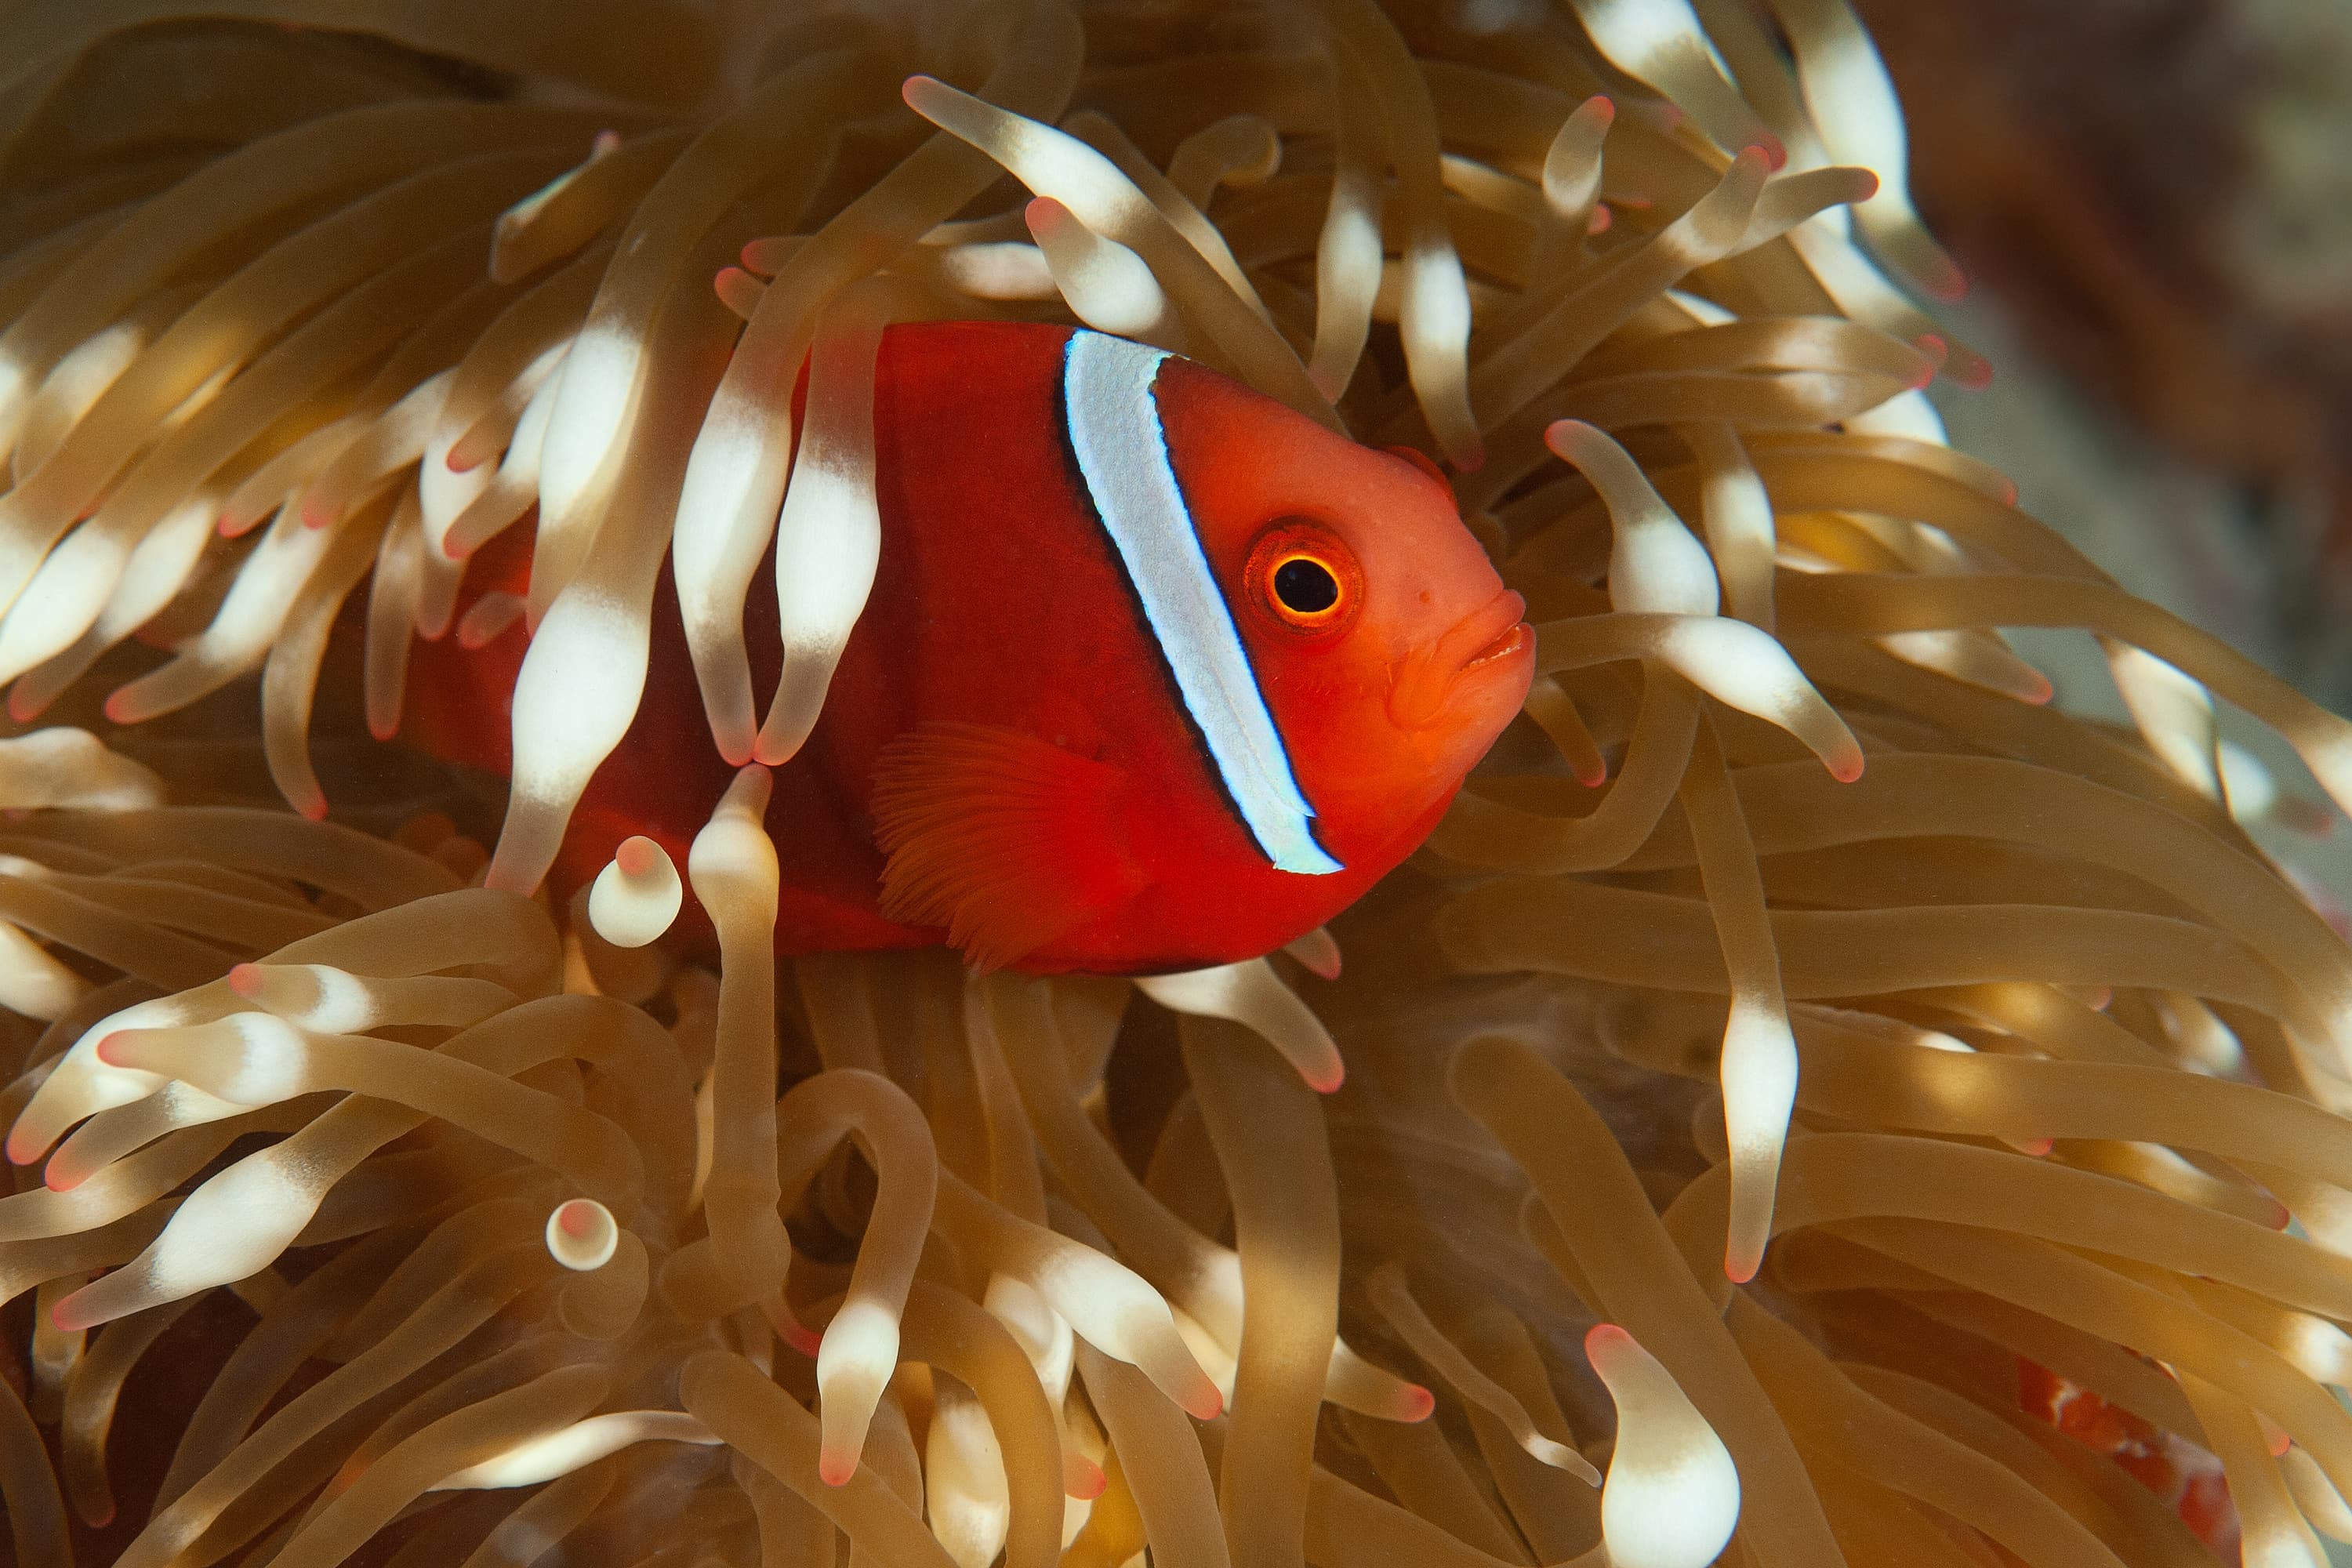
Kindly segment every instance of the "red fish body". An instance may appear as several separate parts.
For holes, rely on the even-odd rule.
[[[970,322],[899,326],[885,334],[876,370],[877,485],[883,534],[877,576],[808,742],[778,773],[767,820],[782,870],[777,946],[787,952],[953,942],[984,966],[1133,973],[1197,967],[1264,953],[1330,918],[1418,846],[1524,697],[1533,665],[1521,600],[1503,588],[1433,469],[1359,446],[1202,366],[1118,340],[1057,327]],[[654,837],[679,860],[730,776],[707,731],[673,594],[657,595],[650,675],[635,724],[573,816],[558,878],[584,880],[633,833]],[[408,733],[446,759],[505,772],[510,694],[525,646],[520,626],[479,650],[420,647],[412,668]],[[500,540],[469,573],[467,595],[521,587],[528,549]],[[754,590],[745,621],[760,679],[773,683],[779,647],[772,595]]]

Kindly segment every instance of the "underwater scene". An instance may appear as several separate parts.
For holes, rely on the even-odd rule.
[[[2255,0],[18,0],[0,27],[0,1564],[83,1568],[2318,1568],[2352,1555],[2352,5]]]

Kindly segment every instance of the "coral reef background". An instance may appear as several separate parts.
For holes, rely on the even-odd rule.
[[[2022,498],[2131,589],[2215,632],[2339,711],[2352,700],[2352,5],[2343,0],[2089,0],[2056,6],[2020,0],[1858,0],[1906,109],[1917,201],[1971,278],[1968,301],[1930,307],[1996,362],[1997,384],[1979,394],[1940,383],[1930,392],[1958,446],[1993,461],[2018,481]],[[2122,709],[2088,640],[2028,632],[2016,635],[2074,709],[2117,717]],[[2352,846],[2334,839],[2295,845],[2293,858],[2339,892],[2352,889]],[[2252,727],[2223,721],[2234,738],[2290,775],[2294,763]]]

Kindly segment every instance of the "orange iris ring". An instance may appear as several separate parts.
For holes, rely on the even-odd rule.
[[[1308,521],[1292,519],[1271,525],[1254,544],[1245,571],[1251,599],[1261,613],[1287,632],[1320,637],[1333,636],[1351,624],[1360,610],[1363,596],[1361,570],[1352,551],[1327,527]],[[1296,608],[1284,603],[1276,588],[1276,577],[1284,567],[1297,562],[1308,562],[1328,574],[1338,590],[1330,605],[1312,610]]]

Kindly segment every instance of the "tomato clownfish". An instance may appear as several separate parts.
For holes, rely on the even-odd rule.
[[[877,484],[883,533],[878,575],[808,742],[778,773],[766,820],[782,866],[778,950],[802,952],[952,943],[981,967],[1139,973],[1200,967],[1265,953],[1334,916],[1419,845],[1526,695],[1534,658],[1521,596],[1503,587],[1432,465],[1361,447],[1223,375],[1160,350],[1087,331],[1035,324],[950,322],[896,326],[884,334],[876,370]],[[585,881],[632,833],[654,837],[679,860],[730,776],[707,731],[672,593],[657,595],[651,671],[635,722],[572,816],[557,880]],[[505,772],[510,693],[526,641],[519,626],[475,651],[426,644],[411,664],[408,733],[445,759]],[[468,575],[467,596],[523,586],[528,543],[494,541]],[[754,593],[745,623],[761,680],[772,685],[780,655],[772,595]]]

